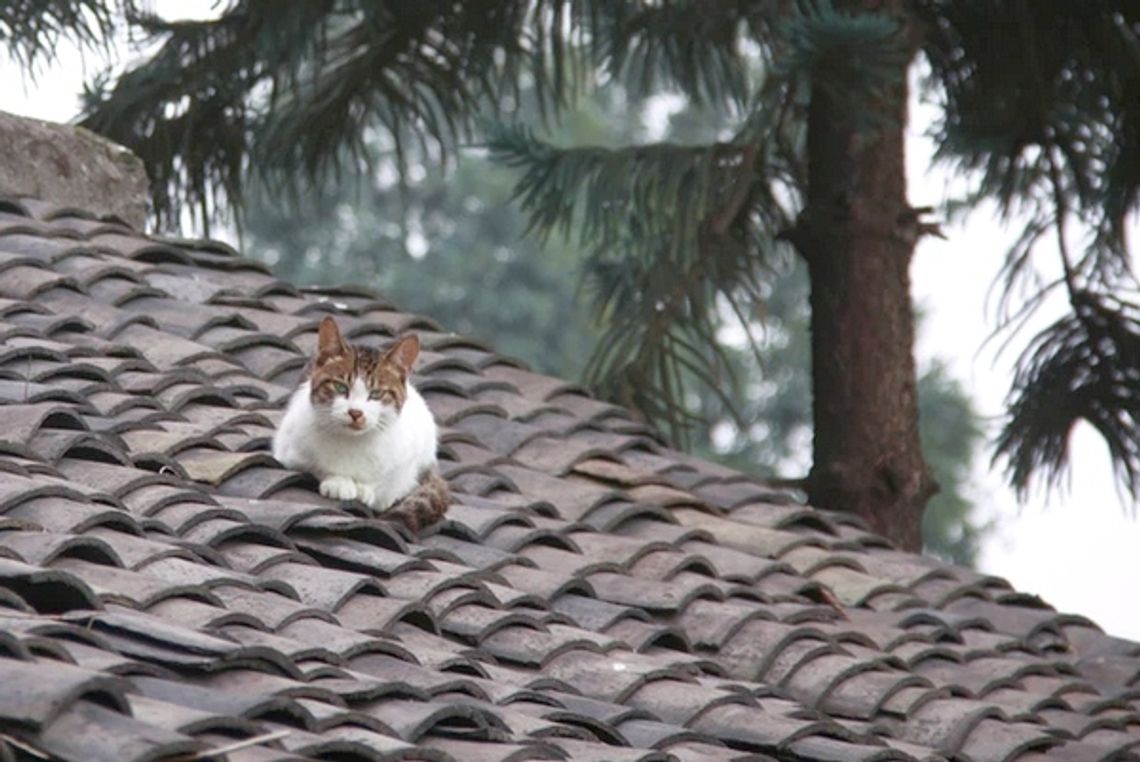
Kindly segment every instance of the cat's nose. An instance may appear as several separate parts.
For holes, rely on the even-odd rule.
[[[358,409],[348,409],[348,414],[352,420],[352,423],[358,423],[362,420],[363,416],[363,412]]]

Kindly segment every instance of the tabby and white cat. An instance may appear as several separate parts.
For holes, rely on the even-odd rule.
[[[292,395],[273,440],[273,456],[287,467],[307,471],[320,479],[320,494],[338,500],[359,500],[381,511],[396,505],[389,515],[402,521],[413,531],[444,516],[449,503],[449,491],[436,466],[437,426],[424,400],[408,379],[419,352],[419,339],[413,335],[402,337],[385,351],[347,343],[333,318],[326,316],[320,324],[317,350],[298,389]]]

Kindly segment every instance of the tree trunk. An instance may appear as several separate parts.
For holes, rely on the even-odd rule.
[[[922,456],[919,434],[914,354],[914,318],[910,297],[909,269],[916,240],[917,220],[906,199],[904,156],[907,93],[905,63],[898,73],[899,84],[891,86],[863,110],[864,119],[859,122],[850,101],[813,86],[808,115],[808,200],[795,234],[797,248],[808,264],[810,274],[814,436],[814,463],[807,482],[808,498],[818,508],[855,512],[874,530],[907,551],[921,551],[921,520],[926,501],[938,489]],[[900,0],[853,0],[848,7],[894,11],[901,19]]]

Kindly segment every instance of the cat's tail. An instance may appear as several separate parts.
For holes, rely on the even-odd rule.
[[[402,521],[413,534],[425,526],[440,520],[445,514],[450,504],[450,491],[447,483],[433,467],[422,474],[418,483],[411,493],[395,504],[385,515],[388,517]]]

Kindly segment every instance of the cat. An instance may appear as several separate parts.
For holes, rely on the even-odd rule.
[[[272,442],[273,457],[287,467],[310,472],[320,480],[319,493],[335,500],[359,500],[402,521],[413,533],[444,516],[450,501],[448,486],[437,471],[437,424],[425,401],[408,379],[420,348],[416,335],[402,336],[385,351],[347,343],[334,319],[326,315],[319,326],[317,350],[289,403]]]

